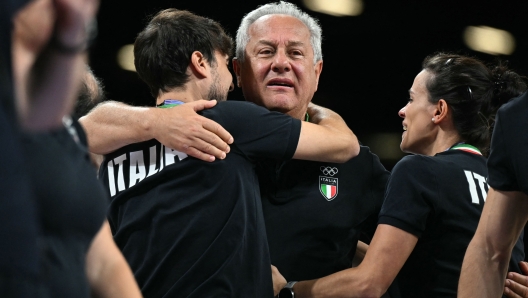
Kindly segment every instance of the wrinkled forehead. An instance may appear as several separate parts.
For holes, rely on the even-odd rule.
[[[307,26],[301,21],[293,16],[276,14],[262,16],[249,26],[249,42],[257,42],[258,40],[262,40],[296,42],[304,42],[310,45],[310,32]]]

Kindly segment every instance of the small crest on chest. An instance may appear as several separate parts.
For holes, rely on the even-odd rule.
[[[325,198],[328,201],[335,199],[338,193],[338,178],[319,176],[319,188],[321,193]]]

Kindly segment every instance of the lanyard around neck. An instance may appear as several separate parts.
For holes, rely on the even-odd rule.
[[[463,143],[460,143],[456,144],[447,150],[460,150],[474,154],[478,155],[482,155],[481,151],[477,148],[471,145]]]
[[[170,108],[179,105],[184,104],[184,102],[177,100],[167,99],[169,100],[164,100],[164,102],[158,105],[157,106],[157,107],[162,108]]]

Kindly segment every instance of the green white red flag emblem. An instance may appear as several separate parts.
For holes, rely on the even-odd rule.
[[[337,196],[338,192],[338,179],[336,178],[321,176],[319,176],[319,186],[321,194],[325,197],[326,200],[330,201],[334,199]]]

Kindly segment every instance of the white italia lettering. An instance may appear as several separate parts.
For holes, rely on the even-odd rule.
[[[159,172],[163,169],[165,165],[164,164],[164,153],[163,155],[164,150],[164,146],[162,144],[160,147],[159,157],[160,155],[160,165]]]
[[[134,151],[122,154],[107,162],[107,170],[110,195],[113,197],[118,193],[138,184],[145,179],[162,171],[165,167],[188,157],[188,155],[182,152],[168,148],[160,144],[149,147],[139,151]],[[149,152],[149,157],[145,161],[145,155]],[[127,169],[123,168],[126,164]]]
[[[136,151],[130,153],[130,157],[129,184],[129,188],[133,186],[138,182],[142,181],[146,176],[146,169],[144,163],[143,151]]]
[[[183,159],[187,158],[188,155],[182,152],[163,146],[165,149],[165,166],[171,165],[171,164],[175,163],[175,156],[178,156],[179,161],[183,160]]]
[[[114,172],[114,165],[112,160],[110,160],[107,164],[108,178],[110,195],[113,196],[116,194],[116,190]]]
[[[149,164],[150,164],[147,177],[149,177],[156,173],[160,170],[162,169],[162,161],[160,161],[160,169],[156,168],[157,160],[156,150],[156,146],[152,146],[149,150],[150,154],[149,153],[150,159]]]
[[[472,203],[475,204],[479,204],[479,198],[477,188],[475,183],[475,179],[478,181],[479,187],[482,197],[485,203],[487,196],[487,192],[485,186],[486,182],[484,177],[476,173],[474,173],[470,171],[464,170],[464,171],[469,187],[470,194],[472,198]]]
[[[485,184],[487,184],[486,181],[485,177],[482,176],[476,173],[473,173],[474,178],[477,179],[478,183],[480,187],[481,192],[484,202],[486,201],[487,196],[487,192],[485,189]],[[488,188],[489,190],[489,185]]]
[[[125,159],[126,161],[126,154],[123,154],[113,159],[114,166],[118,166],[118,178],[117,176],[118,191],[123,191],[125,188],[123,169],[123,163]]]

